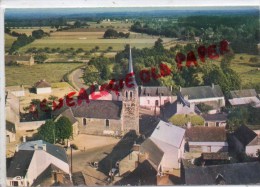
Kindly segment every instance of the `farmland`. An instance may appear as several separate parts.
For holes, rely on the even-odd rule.
[[[11,36],[7,34],[5,34],[5,50],[7,50],[11,47],[12,43],[16,40],[16,37]]]
[[[6,80],[6,86],[21,85],[21,84],[28,85],[34,85],[34,83],[38,80],[44,79],[49,82],[52,83],[59,82],[63,77],[63,76],[71,70],[81,66],[83,64],[81,63],[60,63],[52,64],[48,63],[50,64],[36,64],[32,66],[6,66],[5,68]]]
[[[51,33],[50,37],[46,37],[38,40],[36,40],[32,43],[20,49],[20,52],[24,52],[30,48],[34,47],[39,48],[43,48],[47,47],[52,48],[59,48],[63,49],[70,48],[75,48],[73,49],[81,48],[84,50],[90,50],[98,46],[100,50],[105,51],[109,46],[113,47],[113,50],[116,51],[122,50],[126,44],[131,44],[132,47],[140,48],[151,47],[155,44],[154,43],[159,37],[148,36],[144,34],[130,33],[131,38],[109,39],[102,39],[104,32],[68,32],[63,31],[61,32],[57,32]],[[172,40],[171,38],[162,38],[164,42],[168,42]]]

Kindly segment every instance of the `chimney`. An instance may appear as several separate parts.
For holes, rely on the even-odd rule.
[[[20,145],[16,144],[16,148],[15,151],[18,152],[19,150],[19,146]]]
[[[46,144],[43,144],[42,146],[42,150],[45,151],[46,151]]]
[[[26,136],[24,134],[23,139],[24,144],[26,141]]]
[[[212,89],[214,89],[214,83],[212,83]]]
[[[38,144],[34,144],[34,150],[38,150]]]
[[[170,86],[170,90],[172,93],[172,86]]]
[[[182,89],[180,85],[179,91],[181,92],[181,88]]]
[[[192,125],[190,121],[187,123],[187,128],[191,128]]]

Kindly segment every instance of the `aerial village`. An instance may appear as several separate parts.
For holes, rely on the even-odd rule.
[[[54,9],[47,12],[25,10],[21,12],[8,10],[6,15],[5,34],[6,45],[5,64],[6,87],[5,92],[6,136],[6,186],[65,186],[186,185],[260,185],[260,68],[259,59],[260,45],[257,36],[259,29],[259,9],[251,8],[224,9],[220,11],[213,8],[217,16],[207,14],[207,10],[201,9],[203,15],[199,15],[197,10],[190,10],[190,16],[185,9],[161,9],[143,11],[138,9],[130,11],[119,10],[118,14],[99,11],[92,13],[88,10],[62,10]]]
[[[124,86],[118,95],[112,91],[102,95],[97,99],[92,99],[91,94],[88,103],[84,99],[80,106],[69,106],[65,104],[60,108],[49,113],[45,111],[34,116],[35,108],[29,107],[29,113],[24,113],[24,107],[29,99],[43,99],[51,96],[61,97],[74,90],[72,87],[63,90],[51,87],[47,80],[38,80],[33,88],[26,89],[22,86],[8,87],[6,91],[6,136],[8,143],[8,155],[11,159],[7,172],[7,184],[15,186],[31,186],[56,184],[61,185],[76,185],[88,183],[93,184],[134,185],[164,185],[185,184],[189,185],[210,184],[260,184],[260,164],[259,160],[260,146],[260,129],[254,131],[244,124],[232,131],[227,131],[227,114],[224,107],[244,107],[248,105],[254,108],[260,108],[259,96],[254,89],[238,90],[229,91],[233,99],[226,100],[219,85],[214,84],[205,86],[179,88],[178,93],[173,93],[171,88],[160,86],[156,87],[142,86],[137,85],[135,79],[130,48],[128,69],[128,73],[132,73],[131,81],[132,87]],[[41,119],[44,114],[56,121],[64,117],[72,124],[72,134],[60,144],[54,142],[50,143],[40,139],[34,141],[34,135],[37,131],[47,120]],[[92,144],[92,150],[95,146],[96,142],[112,148],[109,152],[101,157],[91,150],[85,155],[87,144]],[[83,135],[94,135],[92,140],[79,138],[79,148],[76,142],[77,137]],[[182,117],[182,124],[175,124],[174,120]],[[76,171],[76,165],[82,165],[83,171]],[[78,156],[72,156],[78,152],[84,152]],[[84,172],[86,168],[90,176]],[[96,95],[102,91],[95,91]],[[71,102],[77,99],[72,97]]]

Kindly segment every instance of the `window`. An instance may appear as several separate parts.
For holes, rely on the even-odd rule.
[[[128,92],[126,90],[125,97],[128,98]]]
[[[86,118],[83,118],[83,125],[86,126],[87,124],[87,123],[86,120],[87,122]]]
[[[156,107],[157,106],[159,105],[159,101],[157,99],[155,102]]]
[[[208,127],[208,122],[207,123],[206,121],[205,126]]]
[[[132,97],[133,93],[131,91],[130,93],[130,97],[132,100]]]
[[[150,100],[147,100],[147,103],[150,104]]]
[[[106,128],[109,128],[110,124],[109,125],[109,121],[110,120],[106,119]]]
[[[216,124],[216,127],[219,127],[220,125],[220,123],[218,121]]]

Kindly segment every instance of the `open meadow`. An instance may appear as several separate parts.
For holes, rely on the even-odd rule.
[[[104,32],[77,32],[64,31],[58,32],[51,33],[50,37],[46,37],[35,41],[30,44],[25,46],[20,49],[20,52],[24,52],[33,47],[39,48],[43,48],[47,47],[52,48],[62,48],[60,49],[75,48],[73,49],[81,48],[84,50],[90,50],[98,46],[100,50],[104,51],[111,46],[115,52],[116,51],[123,50],[126,44],[131,44],[132,47],[140,48],[151,47],[153,46],[155,42],[159,37],[151,36],[144,34],[131,33],[129,38],[107,39],[103,39]],[[162,38],[164,42],[168,42],[172,40],[172,38]]]
[[[50,83],[60,82],[64,75],[74,69],[83,65],[82,63],[49,63],[47,64],[36,64],[32,66],[7,66],[5,67],[6,81],[6,86],[21,85],[21,84],[26,85],[32,85],[39,80],[44,79]]]
[[[6,52],[9,48],[10,50],[10,48],[12,45],[12,44],[16,39],[16,37],[11,36],[7,34],[4,35],[5,39],[5,48]]]

